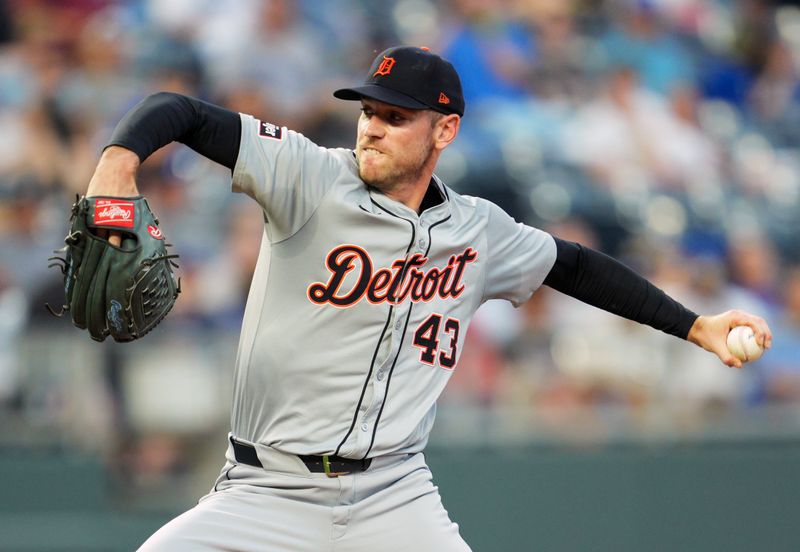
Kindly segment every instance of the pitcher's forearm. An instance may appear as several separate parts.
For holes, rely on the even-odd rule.
[[[138,156],[130,150],[117,146],[111,146],[104,150],[89,184],[86,196],[106,196],[129,197],[138,195],[135,177],[140,163]]]

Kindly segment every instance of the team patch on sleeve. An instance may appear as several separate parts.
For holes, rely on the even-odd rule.
[[[259,121],[259,136],[273,139],[278,140],[282,140],[282,128],[274,124],[267,122]]]

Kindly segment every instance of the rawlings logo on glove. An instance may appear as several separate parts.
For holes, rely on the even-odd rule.
[[[117,342],[131,341],[141,337],[154,328],[170,311],[180,291],[180,282],[175,278],[172,268],[178,266],[172,261],[178,256],[168,254],[162,231],[145,198],[140,196],[134,198],[80,197],[72,207],[70,232],[65,239],[66,246],[58,251],[65,257],[51,257],[54,263],[48,266],[58,266],[64,276],[65,301],[60,313],[47,306],[52,314],[59,316],[68,311],[76,327],[88,330],[93,340],[102,341],[110,334]],[[123,238],[117,247],[98,235],[98,229],[120,231]]]
[[[133,228],[134,224],[134,211],[135,207],[133,202],[128,201],[110,200],[98,200],[94,204],[93,219],[95,226],[108,226],[110,225],[127,228]]]

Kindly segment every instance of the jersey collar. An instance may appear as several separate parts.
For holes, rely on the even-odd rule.
[[[417,213],[401,202],[392,199],[374,188],[366,187],[369,194],[370,202],[379,209],[403,218],[413,220],[419,220],[426,219],[432,223],[447,217],[450,211],[450,205],[448,193],[445,186],[437,176],[433,174],[421,206],[421,213]]]
[[[370,197],[360,204],[362,209],[371,212],[382,210],[407,219],[419,219],[423,218],[430,219],[432,223],[445,218],[450,215],[450,198],[446,187],[439,177],[433,174],[429,186],[423,199],[421,214],[418,214],[400,202],[395,201],[378,191],[365,185],[365,189]],[[351,158],[356,178],[358,177],[357,161],[354,150],[351,150]]]
[[[437,184],[435,179],[432,177],[425,195],[422,201],[420,210],[423,214],[427,209],[432,209],[443,203],[447,199]]]

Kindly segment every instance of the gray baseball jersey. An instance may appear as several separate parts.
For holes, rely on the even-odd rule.
[[[497,206],[482,199],[459,195],[433,177],[442,202],[420,214],[370,188],[359,179],[355,156],[351,150],[321,148],[300,134],[242,114],[241,146],[233,177],[233,190],[249,194],[265,210],[265,236],[247,303],[236,363],[231,432],[238,437],[292,454],[336,454],[354,459],[423,450],[435,417],[435,403],[456,367],[472,315],[484,301],[500,297],[516,304],[526,301],[541,284],[556,260],[555,242],[549,234],[516,222]]]

